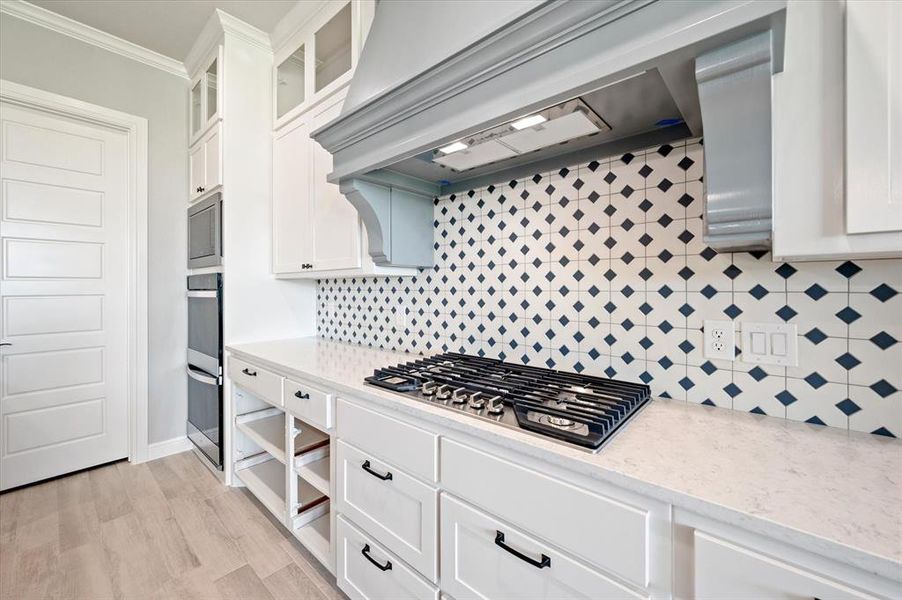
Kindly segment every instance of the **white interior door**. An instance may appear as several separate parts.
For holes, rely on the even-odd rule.
[[[128,456],[128,325],[128,252],[127,223],[128,147],[126,134],[53,114],[2,102],[0,106],[0,192],[3,201],[0,228],[0,347],[0,489],[6,489]]]

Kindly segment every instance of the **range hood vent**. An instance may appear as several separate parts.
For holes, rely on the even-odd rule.
[[[359,210],[367,229],[372,258],[379,265],[430,266],[433,252],[432,200],[438,195],[471,189],[594,158],[704,134],[707,192],[706,241],[718,249],[767,247],[770,239],[770,78],[781,70],[786,1],[684,0],[485,0],[478,2],[435,0],[427,2],[380,2],[340,116],[312,135],[334,158],[330,178]]]

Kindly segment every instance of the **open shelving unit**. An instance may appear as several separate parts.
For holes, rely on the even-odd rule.
[[[233,399],[235,416],[233,434],[234,475],[263,505],[291,531],[295,538],[331,571],[333,567],[331,536],[333,521],[331,512],[332,482],[330,457],[332,441],[328,434],[245,390],[239,390]]]

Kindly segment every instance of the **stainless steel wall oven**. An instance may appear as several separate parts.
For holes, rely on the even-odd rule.
[[[188,412],[187,435],[194,444],[218,469],[222,469],[223,402],[222,367],[222,292],[223,280],[221,272],[188,276],[188,348],[187,352],[188,398]]]

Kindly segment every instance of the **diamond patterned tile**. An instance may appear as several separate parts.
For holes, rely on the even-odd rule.
[[[649,382],[654,393],[695,402],[873,432],[899,434],[900,369],[889,369],[902,351],[902,260],[869,260],[774,263],[769,253],[717,253],[703,243],[703,148],[696,139],[557,168],[436,199],[433,210],[435,267],[411,278],[327,279],[317,282],[317,331],[322,337],[423,353],[453,349],[541,366]],[[786,321],[799,327],[800,367],[789,369],[766,364],[707,360],[702,354],[702,320],[735,315],[738,332],[745,320]],[[407,328],[394,328],[396,311],[407,313]],[[327,315],[326,304],[336,309]]]

